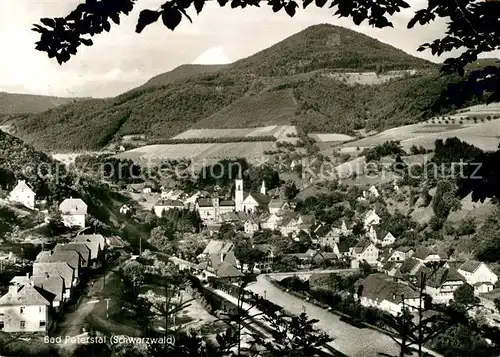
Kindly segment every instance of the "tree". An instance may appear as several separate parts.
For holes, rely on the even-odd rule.
[[[469,306],[476,305],[479,301],[479,300],[474,294],[474,287],[468,284],[463,284],[453,292],[454,301],[465,306]]]
[[[318,330],[313,326],[320,320],[309,320],[305,312],[298,316],[286,317],[279,311],[272,314],[265,316],[264,319],[268,322],[272,328],[271,333],[274,341],[266,342],[261,339],[257,339],[261,345],[265,346],[270,355],[274,357],[280,357],[285,356],[289,357],[310,356],[316,356],[318,351],[322,346],[334,340],[325,333]]]
[[[122,269],[122,276],[124,280],[131,284],[132,288],[138,288],[144,281],[145,267],[141,264],[135,261],[133,261],[128,264]]]
[[[289,182],[285,187],[285,192],[284,190],[285,197],[289,200],[290,200],[296,197],[296,195],[301,191],[296,187],[295,182]]]

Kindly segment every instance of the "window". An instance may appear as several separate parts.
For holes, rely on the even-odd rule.
[[[39,327],[45,327],[46,325],[46,321],[44,320],[40,320],[39,325]]]
[[[44,312],[44,307],[43,306],[39,306],[39,311],[40,313]]]
[[[0,321],[0,329],[1,331],[4,327],[4,321]]]
[[[20,321],[20,329],[25,329],[26,327],[26,322],[24,321]]]
[[[25,310],[25,307],[20,307],[20,314],[24,314]]]

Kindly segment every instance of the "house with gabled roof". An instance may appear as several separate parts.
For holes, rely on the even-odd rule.
[[[384,274],[369,274],[366,278],[358,280],[354,286],[356,292],[353,297],[358,300],[360,304],[366,307],[374,307],[385,311],[395,316],[402,312],[403,306],[413,311],[419,307],[419,293],[406,284],[395,282],[394,279]]]
[[[34,262],[33,265],[33,276],[58,276],[62,278],[64,282],[64,289],[63,300],[67,300],[71,298],[72,294],[72,290],[75,285],[76,287],[77,279],[73,269],[65,262]]]
[[[250,216],[244,223],[244,232],[249,235],[253,235],[255,232],[259,231],[260,227],[260,221],[258,217],[254,216]]]
[[[443,266],[434,270],[424,267],[420,270],[425,273],[425,292],[429,294],[432,298],[433,302],[441,304],[448,304],[454,297],[454,291],[456,290],[465,283],[465,279],[454,269],[447,268]],[[420,277],[418,277],[419,281]]]
[[[382,267],[382,271],[386,274],[390,276],[395,277],[397,272],[398,272],[403,263],[404,262],[399,261],[396,261],[392,260],[394,261],[387,261]]]
[[[268,205],[269,209],[269,213],[273,214],[274,213],[279,213],[282,211],[289,209],[289,205],[288,204],[285,200],[278,198],[275,198],[271,199]]]
[[[425,263],[430,262],[435,262],[444,261],[448,260],[448,255],[444,252],[437,252],[426,247],[421,247],[417,249],[416,249],[413,255],[412,254],[412,258],[417,259]]]
[[[275,213],[271,213],[267,214],[266,213],[261,216],[261,226],[263,229],[267,229],[274,230],[278,229],[283,218],[283,216],[281,216]]]
[[[9,194],[9,201],[18,203],[23,205],[28,208],[33,210],[35,207],[35,201],[36,195],[32,188],[28,186],[25,180],[18,180],[17,184],[14,188]]]
[[[65,289],[64,280],[61,276],[55,275],[50,276],[48,273],[43,276],[33,276],[30,278],[31,282],[31,285],[48,292],[54,295],[54,300],[53,298],[52,305],[57,313],[62,305],[65,300],[64,295]]]
[[[281,221],[280,224],[280,229],[282,236],[287,236],[291,234],[295,234],[299,232],[298,225],[298,219],[293,215],[285,215]]]
[[[402,275],[408,276],[413,276],[417,274],[420,269],[424,266],[424,262],[415,258],[411,257],[411,258],[405,260],[399,269]]]
[[[413,248],[406,246],[402,246],[393,250],[387,260],[390,261],[394,260],[397,261],[403,261],[413,256],[414,250]]]
[[[48,292],[28,284],[22,285],[16,283],[10,285],[8,293],[0,297],[0,330],[9,333],[25,332],[47,334],[52,324],[50,312],[54,295]]]
[[[458,269],[458,273],[462,275],[468,284],[474,286],[475,293],[485,293],[493,290],[494,286],[498,280],[498,276],[484,263],[479,261],[473,260],[468,260],[461,264]]]
[[[74,238],[74,243],[84,243],[90,251],[90,260],[89,267],[92,269],[96,269],[101,267],[104,260],[104,254],[106,246],[106,239],[100,234],[92,234],[88,235],[79,235]]]
[[[76,279],[76,285],[78,284],[82,266],[82,258],[80,254],[76,251],[70,250],[67,251],[63,250],[54,250],[49,256],[45,255],[41,257],[42,258],[36,262],[64,262],[68,264],[74,271]]]
[[[153,209],[157,217],[162,217],[163,213],[173,209],[177,209],[180,210],[184,209],[184,204],[183,202],[179,200],[167,199],[162,199],[158,201],[154,205]]]
[[[61,214],[62,218],[62,222],[68,227],[77,227],[84,228],[85,224],[88,206],[82,199],[78,198],[74,198],[70,197],[69,199],[65,199],[59,206],[59,210]]]
[[[382,247],[386,247],[394,244],[396,240],[396,239],[392,234],[391,232],[388,232],[380,242],[382,246]]]
[[[58,243],[54,248],[54,252],[53,254],[59,251],[75,251],[80,255],[81,259],[81,268],[84,269],[89,268],[91,263],[91,252],[88,246],[83,242],[73,242],[69,243]]]
[[[350,248],[350,255],[356,260],[360,262],[365,261],[371,265],[376,265],[378,259],[379,253],[379,249],[370,240],[366,239],[361,239],[354,247]]]

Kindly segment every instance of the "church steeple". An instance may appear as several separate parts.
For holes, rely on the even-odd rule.
[[[262,184],[260,192],[261,190],[261,194],[266,195],[266,189],[265,182],[263,179]]]
[[[243,202],[244,198],[243,179],[238,177],[235,181],[235,209],[238,213],[239,212],[243,211]]]

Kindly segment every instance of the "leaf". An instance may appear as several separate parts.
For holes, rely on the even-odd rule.
[[[160,13],[156,11],[149,10],[145,10],[141,11],[136,28],[136,33],[141,33],[144,29],[147,26],[155,22],[159,19]]]
[[[86,46],[91,46],[93,45],[93,41],[91,39],[81,38],[80,37],[80,42]]]
[[[110,15],[111,20],[116,24],[119,25],[120,23],[120,19],[119,14],[115,13],[117,14],[114,14]]]
[[[285,6],[285,10],[287,14],[291,17],[293,17],[295,15],[296,11],[296,7],[298,6],[295,2],[291,1],[286,5]]]
[[[40,19],[40,21],[43,25],[54,28],[56,24],[55,20],[50,18],[44,18]]]
[[[162,19],[165,26],[171,30],[173,30],[178,26],[182,19],[182,15],[180,11],[176,8],[169,7],[169,8],[164,9],[162,13]]]
[[[327,2],[327,0],[315,0],[315,2],[316,6],[322,8]]]
[[[103,29],[107,32],[109,32],[111,28],[111,26],[109,22],[110,21],[105,20],[107,21],[104,21],[102,25],[103,25]]]
[[[195,0],[194,2],[194,6],[197,12],[198,15],[202,10],[205,4],[205,1],[203,0]]]
[[[192,19],[190,17],[186,12],[185,10],[181,8],[181,9],[178,10],[192,23]]]

